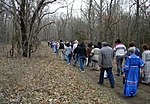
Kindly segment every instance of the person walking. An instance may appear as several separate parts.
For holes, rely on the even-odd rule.
[[[79,43],[76,48],[74,50],[74,62],[73,66],[76,66],[76,64],[78,60],[78,55]]]
[[[136,96],[136,94],[138,86],[139,74],[140,68],[144,66],[144,62],[142,60],[139,56],[135,55],[135,49],[134,47],[130,47],[128,50],[129,54],[130,52],[129,58],[128,56],[124,64],[123,71],[123,75],[122,75],[125,79],[123,93],[124,96]]]
[[[129,44],[129,48],[132,48],[130,47],[134,48],[135,52],[133,53],[141,58],[142,56],[141,57],[141,53],[139,49],[139,47],[138,49],[133,41],[132,40]],[[131,55],[130,52],[127,51],[127,52],[125,56],[125,60]],[[140,70],[139,72],[139,76],[138,80],[139,78],[138,84],[139,86],[140,80]],[[125,80],[123,77],[123,84]]]
[[[78,55],[79,64],[81,72],[84,72],[84,60],[85,60],[87,55],[86,54],[86,48],[83,42],[79,45],[79,46],[77,54],[78,54]]]
[[[64,44],[62,40],[60,40],[59,50],[60,50],[61,59],[64,60],[65,59],[64,56],[64,51],[65,47],[64,49]]]
[[[141,59],[142,55],[141,57],[141,53],[139,49],[139,47],[138,49],[133,41],[131,41],[129,45],[129,49],[131,47],[135,48],[135,55],[139,56]],[[125,59],[130,55],[128,51],[127,52],[125,56]]]
[[[66,56],[67,60],[67,64],[70,65],[71,59],[72,49],[69,42],[67,43],[66,44],[66,48],[65,46],[64,52]]]
[[[114,50],[116,58],[117,70],[117,74],[115,75],[120,76],[121,73],[122,75],[122,66],[123,60],[125,56],[126,52],[127,53],[125,45],[120,42],[123,42],[119,39],[118,38],[115,42],[116,44],[114,48]]]
[[[150,53],[149,46],[147,44],[143,44],[142,47],[143,48],[142,59],[143,60],[145,64],[144,65],[142,76],[143,76],[142,81],[142,83],[149,84],[150,84]]]
[[[98,70],[99,66],[98,68],[98,61],[100,48],[98,48],[97,44],[96,46],[95,44],[94,49],[91,50],[92,58],[91,56],[92,62],[92,70]]]
[[[91,52],[93,48],[92,47],[92,42],[91,42],[89,43],[88,44],[88,45],[86,49],[87,59],[87,65],[88,67],[91,62],[91,56],[92,58]]]
[[[53,49],[55,54],[56,53],[57,56],[58,54],[58,45],[56,40],[53,44]]]
[[[113,66],[112,62],[113,64],[113,49],[109,46],[107,42],[102,42],[102,46],[103,46],[100,50],[99,55],[99,59],[98,63],[100,68],[100,73],[99,82],[98,83],[102,85],[104,81],[104,73],[105,69],[108,75],[109,81],[112,89],[113,87],[114,89],[114,85],[115,83],[112,71]]]
[[[78,41],[76,40],[75,39],[73,46],[73,59],[75,62],[76,56],[76,52],[74,52],[78,45]]]

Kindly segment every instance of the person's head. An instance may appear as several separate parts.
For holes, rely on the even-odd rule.
[[[69,41],[67,44],[66,42],[66,46],[69,47],[70,45]]]
[[[59,41],[62,42],[62,40]]]
[[[84,42],[80,42],[83,44],[84,46]]]
[[[118,39],[114,42],[117,43],[118,43],[118,44],[122,42],[120,39]]]
[[[96,45],[94,45],[94,48],[100,48]]]
[[[108,43],[107,42],[103,42],[101,43],[102,47],[108,46]]]
[[[101,42],[98,42],[97,45],[100,46],[101,46]]]
[[[84,43],[82,41],[80,44],[80,47],[83,47],[84,45]]]
[[[149,46],[147,44],[143,44],[142,47],[144,50],[149,50]]]
[[[100,49],[101,47],[101,42],[98,42],[97,44]]]
[[[80,46],[80,47],[84,47],[85,46],[83,41],[82,43],[81,41]]]
[[[135,43],[132,41],[131,43],[130,41],[129,47],[136,47]]]
[[[135,53],[135,49],[136,51],[135,47],[130,47],[128,50],[129,53],[131,54]]]
[[[88,47],[92,47],[92,44],[90,43],[88,43]]]

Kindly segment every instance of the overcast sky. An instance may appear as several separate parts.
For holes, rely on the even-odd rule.
[[[80,12],[81,14],[80,9],[82,4],[82,8],[85,8],[87,4],[85,2],[89,0],[65,0],[66,1],[62,0],[58,0],[56,1],[61,1],[61,4],[55,4],[57,5],[52,4],[51,7],[52,8],[49,10],[54,10],[61,6],[68,6],[66,5],[70,4],[69,7],[70,10],[73,3],[72,2],[74,1],[73,10],[73,15],[76,16],[76,15],[80,16]],[[130,5],[131,4],[136,1],[132,0],[124,0],[120,0],[121,5],[122,3],[121,7],[124,7],[122,8],[126,10],[124,11],[128,11],[129,5],[129,1],[130,1]],[[58,10],[57,13],[67,13],[67,9],[66,8],[62,8]],[[112,0],[106,0],[105,1],[109,2]],[[150,0],[147,1],[150,3]],[[101,0],[97,0],[95,1],[99,1]]]
[[[64,4],[63,4],[65,6],[65,5],[69,5],[68,9],[69,8],[69,10],[71,9],[73,2],[74,1],[74,5],[73,5],[73,15],[80,15],[80,9],[82,4],[82,7],[85,7],[85,5],[84,3],[83,0],[65,0],[69,2],[66,4],[66,2],[64,2]],[[63,12],[63,13],[67,13],[67,9],[65,8],[64,9],[61,9],[58,12]],[[85,1],[85,0],[84,0]]]

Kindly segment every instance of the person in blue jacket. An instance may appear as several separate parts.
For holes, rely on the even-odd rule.
[[[123,71],[123,77],[125,78],[124,87],[123,95],[126,96],[135,96],[137,91],[138,86],[139,74],[140,68],[144,66],[144,62],[142,60],[139,56],[135,55],[135,48],[131,47],[128,49],[129,55],[130,53],[129,58],[128,56],[124,64]]]

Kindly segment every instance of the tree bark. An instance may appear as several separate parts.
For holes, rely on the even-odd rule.
[[[22,52],[23,57],[27,57],[28,50],[28,46],[27,33],[27,27],[25,21],[26,20],[25,15],[26,15],[25,12],[25,7],[26,9],[25,4],[25,0],[23,0],[21,1],[20,10],[20,23],[22,38],[22,48],[23,54]]]
[[[91,22],[91,12],[92,4],[93,0],[90,0],[88,13],[88,36],[90,41],[92,42],[93,38],[92,39],[92,35]]]
[[[139,31],[139,11],[140,5],[139,4],[139,0],[137,0],[136,5],[137,3],[137,7],[136,10],[137,8],[136,13],[136,35],[137,35],[136,39],[136,43],[139,48],[140,46],[140,38],[139,34],[140,36]]]

